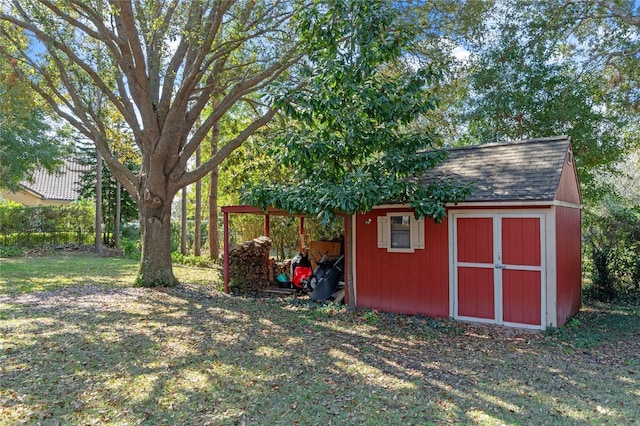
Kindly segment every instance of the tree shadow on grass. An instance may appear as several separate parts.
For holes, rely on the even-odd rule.
[[[1,413],[7,421],[58,424],[126,423],[161,424],[518,424],[527,423],[542,424],[628,423],[639,417],[637,367],[613,358],[592,359],[568,350],[571,340],[559,333],[531,334],[470,325],[444,320],[332,309],[312,304],[299,305],[286,300],[231,297],[200,288],[181,286],[174,289],[110,289],[87,287],[23,295],[0,306],[0,337],[4,343],[0,353]],[[586,328],[594,320],[587,314],[580,319]],[[612,339],[626,336],[618,332]]]
[[[66,288],[70,286],[79,286],[122,287],[130,284],[135,279],[135,263],[129,259],[77,256],[50,256],[50,257],[34,259],[29,258],[1,259],[0,290],[0,299],[28,293],[48,291]]]

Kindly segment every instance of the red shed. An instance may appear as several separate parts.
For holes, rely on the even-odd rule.
[[[454,318],[469,321],[538,329],[562,325],[581,308],[581,198],[570,138],[563,136],[506,143],[481,145],[450,150],[448,158],[424,177],[425,181],[446,177],[473,184],[474,190],[464,203],[448,206],[447,218],[439,225],[430,220],[415,220],[413,209],[404,205],[385,205],[352,217],[353,265],[352,305],[392,312]]]

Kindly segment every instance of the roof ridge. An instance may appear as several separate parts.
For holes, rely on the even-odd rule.
[[[457,147],[443,147],[442,149],[446,151],[461,150],[475,149],[486,148],[493,148],[503,146],[511,146],[515,145],[536,143],[543,142],[560,141],[565,140],[570,141],[570,136],[566,135],[557,135],[559,136],[554,136],[538,138],[524,139],[499,142],[482,143],[474,145],[470,145]]]

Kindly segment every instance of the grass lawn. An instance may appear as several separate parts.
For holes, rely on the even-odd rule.
[[[587,307],[564,328],[543,333],[529,333],[427,318],[384,314],[368,310],[349,312],[343,307],[319,304],[298,298],[256,298],[228,296],[215,291],[219,280],[213,270],[176,267],[175,273],[184,285],[170,289],[143,289],[131,287],[138,263],[120,259],[82,255],[0,259],[0,424],[87,425],[177,425],[297,425],[560,424],[640,424],[640,308],[603,305]]]

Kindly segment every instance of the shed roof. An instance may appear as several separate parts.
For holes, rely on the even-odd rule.
[[[31,192],[43,200],[70,201],[74,201],[78,199],[78,192],[81,175],[86,171],[87,167],[79,164],[75,159],[67,159],[57,172],[51,173],[42,168],[37,169],[32,176],[33,182],[24,181],[19,184],[25,190]]]
[[[567,153],[571,145],[570,137],[566,136],[553,137],[455,148],[448,150],[448,157],[423,177],[425,183],[448,178],[460,183],[471,184],[474,189],[465,201],[553,201],[557,193]]]

